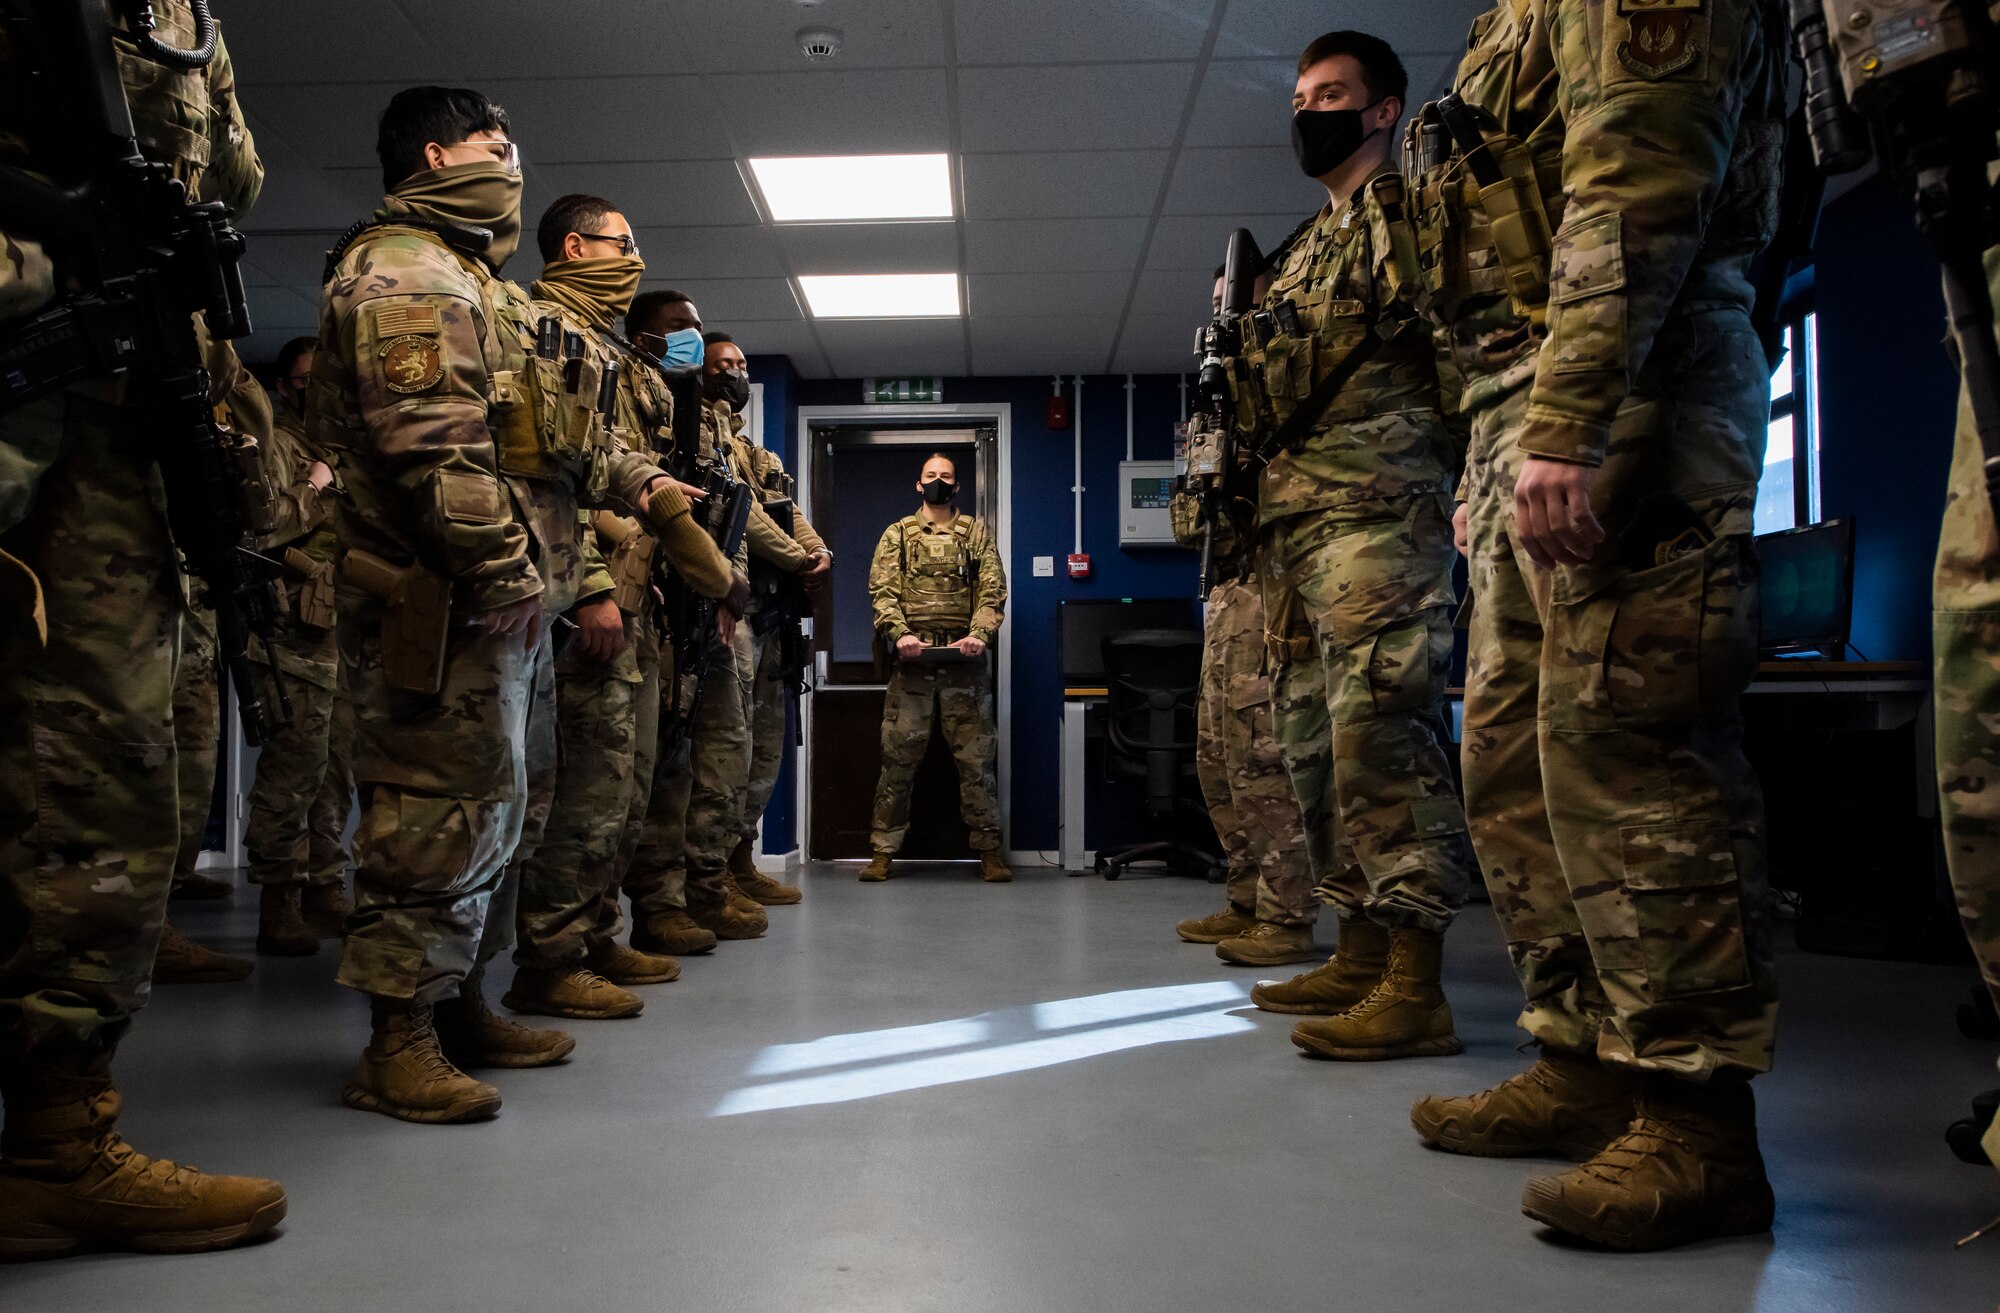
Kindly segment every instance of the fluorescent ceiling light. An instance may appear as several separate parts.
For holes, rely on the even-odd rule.
[[[749,163],[772,219],[781,222],[822,222],[952,218],[953,212],[949,163],[945,154],[754,158]]]
[[[906,318],[958,316],[961,312],[958,275],[952,273],[849,275],[801,275],[798,281],[814,318]]]

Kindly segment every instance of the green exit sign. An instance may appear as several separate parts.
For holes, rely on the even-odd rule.
[[[935,377],[885,379],[869,378],[864,380],[864,402],[875,404],[895,404],[936,403],[942,401],[942,379]]]

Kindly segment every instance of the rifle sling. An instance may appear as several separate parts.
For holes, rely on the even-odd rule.
[[[1403,317],[1397,321],[1386,336],[1373,326],[1315,387],[1286,420],[1250,452],[1252,462],[1259,471],[1276,458],[1279,452],[1291,449],[1306,438],[1314,425],[1339,393],[1361,368],[1368,363],[1388,340],[1399,334],[1415,320]]]

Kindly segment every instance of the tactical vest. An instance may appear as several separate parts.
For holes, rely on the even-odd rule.
[[[170,164],[175,175],[194,193],[210,160],[208,129],[210,100],[206,69],[185,69],[157,62],[139,54],[136,44],[125,33],[125,22],[119,18],[114,42],[121,78],[129,101],[136,138],[146,159]],[[166,45],[187,50],[194,45],[194,21],[188,0],[154,0],[155,37]]]
[[[913,516],[900,523],[899,561],[902,578],[901,599],[906,624],[919,634],[961,636],[970,629],[979,567],[977,524],[973,517],[961,512],[947,533],[926,532]]]
[[[604,375],[604,349],[589,332],[571,329],[564,318],[547,314],[513,285],[494,277],[481,281],[482,302],[489,328],[485,353],[493,390],[490,415],[502,474],[556,481],[599,465],[610,449],[611,433],[607,415],[598,408]],[[552,320],[557,341],[552,358],[538,349],[544,319]]]

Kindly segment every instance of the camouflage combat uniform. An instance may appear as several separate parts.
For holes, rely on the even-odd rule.
[[[592,662],[573,642],[553,664],[554,727],[559,762],[538,847],[522,858],[517,961],[521,966],[549,968],[575,964],[610,941],[617,928],[616,897],[620,878],[633,853],[645,803],[638,781],[651,779],[658,737],[659,627],[646,566],[657,546],[646,546],[637,571],[610,568],[621,542],[643,535],[638,522],[603,510],[579,526],[585,567],[578,603],[609,594],[620,607],[627,641],[610,663]],[[613,449],[655,454],[655,438],[671,425],[671,398],[649,364],[621,342],[606,335],[621,308],[604,306],[563,280],[563,268],[553,263],[532,287],[538,311],[558,318],[566,330],[583,335],[603,360],[619,362],[618,399],[606,420]],[[702,557],[671,562],[711,592],[727,591],[728,565],[711,546]]]
[[[752,610],[746,620],[752,631],[752,659],[748,706],[751,730],[749,774],[740,808],[739,833],[742,841],[753,842],[777,782],[782,763],[787,719],[787,675],[781,668],[780,636],[775,615],[766,615],[753,590]],[[792,480],[777,455],[743,438],[743,417],[732,416],[737,435],[733,442],[752,475],[752,485],[762,506],[780,500],[792,503],[791,537],[809,558],[827,550],[823,540],[796,505]],[[771,561],[772,569],[784,570],[784,561]]]
[[[1961,392],[1953,458],[1934,581],[1934,632],[1936,747],[1947,862],[1963,923],[1984,981],[2000,1003],[2000,748],[1994,727],[2000,724],[2000,672],[1995,669],[1994,653],[2000,653],[2000,540],[1984,480],[1984,452],[1973,424],[1969,396]],[[1986,252],[1989,288],[2000,301],[2000,247]]]
[[[751,756],[749,702],[754,656],[749,624],[739,623],[728,643],[717,632],[701,637],[712,649],[693,720],[675,750],[657,760],[653,792],[634,861],[624,883],[637,918],[723,901],[729,854],[736,844]],[[706,402],[702,414],[699,463],[705,467],[726,462],[738,480],[748,477],[748,468],[732,450],[727,404]],[[783,555],[788,544],[794,563],[804,555],[761,509],[752,507],[747,532],[732,564],[746,576],[752,551]]]
[[[1398,317],[1404,324],[1347,380],[1299,442],[1276,455],[1261,475],[1259,494],[1260,563],[1274,657],[1275,733],[1313,841],[1320,892],[1345,918],[1364,915],[1379,925],[1442,932],[1461,905],[1474,866],[1449,761],[1442,699],[1452,651],[1450,493],[1458,462],[1458,442],[1441,414],[1434,348],[1400,297],[1393,236],[1375,185],[1397,181],[1380,175],[1362,184],[1343,207],[1327,206],[1293,243],[1265,300],[1266,310],[1290,305],[1302,332],[1278,332],[1251,354],[1265,387],[1255,409],[1267,426],[1282,425],[1367,333]],[[1336,832],[1344,836],[1354,860],[1335,865]]]
[[[609,449],[595,406],[597,373],[588,365],[575,392],[565,391],[560,365],[535,355],[537,313],[525,293],[486,264],[484,239],[461,227],[421,228],[426,219],[452,219],[413,197],[435,180],[420,173],[392,193],[377,221],[338,251],[323,301],[312,405],[317,443],[339,451],[351,501],[339,519],[342,553],[364,550],[399,567],[415,563],[454,582],[454,624],[440,692],[429,696],[399,691],[388,682],[382,661],[383,600],[364,592],[342,561],[339,626],[343,679],[355,707],[354,771],[365,802],[356,840],[356,903],[338,979],[376,997],[427,1002],[454,994],[460,979],[512,940],[516,887],[502,872],[518,845],[538,842],[554,780],[554,685],[550,635],[529,651],[517,635],[493,636],[461,618],[540,596],[551,627],[585,584],[578,500],[638,505],[659,470],[643,457]],[[656,522],[687,515],[685,499],[663,486],[650,507]]]
[[[265,545],[266,552],[285,563],[290,632],[275,645],[276,670],[293,713],[267,740],[257,757],[244,840],[248,856],[248,880],[255,885],[336,885],[342,882],[348,861],[343,835],[354,792],[349,758],[352,729],[351,705],[339,693],[339,649],[333,625],[332,578],[338,549],[332,504],[339,494],[336,483],[323,495],[309,480],[310,467],[332,455],[313,448],[300,417],[287,413],[276,418],[265,464],[276,494],[278,526]],[[264,704],[278,718],[277,680],[261,644],[250,649]]]
[[[1197,721],[1196,765],[1202,793],[1227,862],[1226,898],[1233,911],[1275,924],[1309,927],[1318,918],[1303,818],[1275,737],[1263,598],[1254,563],[1241,560],[1233,531],[1225,524],[1216,528],[1215,567],[1217,577],[1207,601]],[[1200,512],[1191,493],[1176,493],[1186,503],[1176,518],[1189,526],[1188,546],[1197,538]]]
[[[962,813],[974,851],[997,852],[1002,840],[996,772],[997,745],[990,651],[1003,621],[1007,589],[1004,568],[990,534],[976,518],[959,511],[944,525],[934,524],[920,511],[889,526],[877,544],[868,578],[876,633],[889,651],[890,668],[881,740],[882,765],[873,810],[871,844],[876,854],[899,851],[908,827],[912,783],[929,744],[934,710],[958,767]],[[983,640],[990,653],[979,661],[932,665],[898,660],[893,652],[899,639],[912,634],[935,647],[969,636]]]
[[[1466,386],[1472,599],[1463,766],[1473,841],[1528,1002],[1520,1021],[1545,1047],[1697,1080],[1769,1069],[1775,1018],[1760,791],[1741,749],[1740,695],[1756,668],[1756,571],[1749,535],[1769,408],[1767,371],[1751,322],[1748,268],[1774,232],[1785,56],[1777,5],[1721,0],[1662,16],[1577,0],[1512,0],[1478,19],[1455,85],[1460,96],[1498,121],[1494,144],[1531,209],[1538,195],[1554,238],[1550,273],[1501,256],[1469,175],[1456,161],[1425,173],[1418,214],[1433,305]],[[1513,486],[1528,456],[1599,467],[1592,506],[1613,540],[1589,566],[1532,567],[1514,533]],[[1715,532],[1713,544],[1645,570],[1617,563],[1614,542],[1643,493],[1674,493]]]
[[[176,853],[178,785],[172,698],[180,657],[183,590],[169,537],[145,409],[116,381],[83,382],[0,417],[0,591],[9,613],[0,630],[0,1065],[20,1056],[112,1047],[145,1001]],[[203,70],[179,71],[138,58],[121,37],[119,61],[141,150],[206,197],[246,212],[261,189],[263,170],[238,105],[227,45],[219,36],[215,57]],[[37,165],[18,133],[30,119],[14,97],[27,87],[1,34],[0,153],[7,163]],[[156,4],[161,39],[186,47],[194,30],[186,4]],[[46,642],[30,618],[37,589],[47,620]]]

